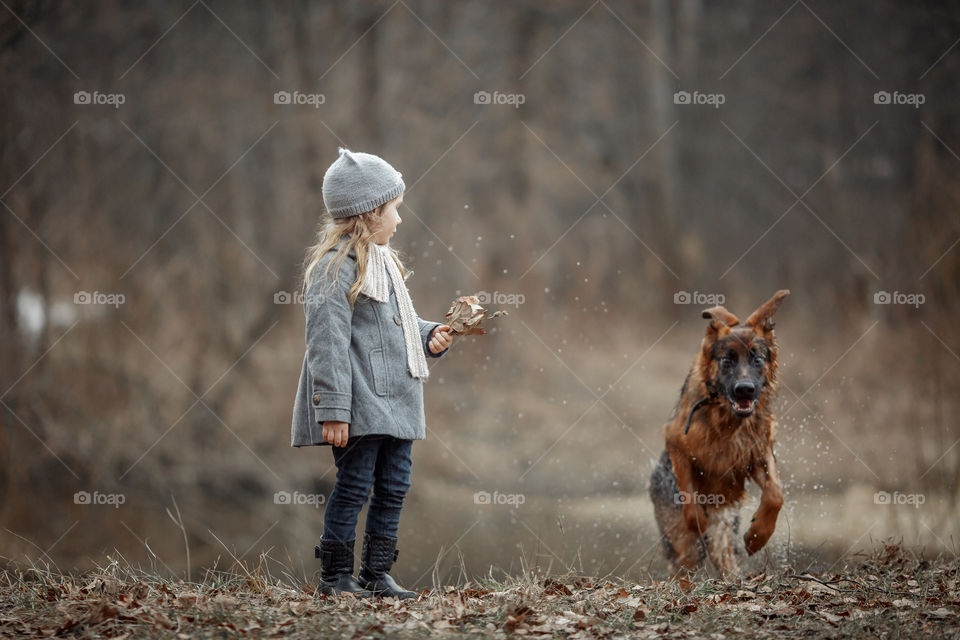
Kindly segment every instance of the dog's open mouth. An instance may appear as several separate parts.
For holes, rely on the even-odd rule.
[[[746,417],[752,415],[756,408],[758,400],[755,398],[751,399],[747,398],[741,399],[729,399],[730,404],[733,411],[738,417]]]

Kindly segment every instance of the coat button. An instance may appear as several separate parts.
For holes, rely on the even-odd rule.
[[[396,325],[400,326],[402,325],[402,321],[399,315],[395,315],[394,317],[394,321]]]
[[[319,405],[320,401],[320,397],[318,394],[314,394],[312,399],[314,404],[315,405]]]

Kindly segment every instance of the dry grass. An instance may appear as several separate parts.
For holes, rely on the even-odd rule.
[[[200,582],[166,579],[111,559],[107,565],[76,576],[45,567],[9,567],[1,574],[0,637],[249,637],[358,638],[493,637],[526,636],[569,638],[667,637],[890,637],[956,636],[960,631],[960,582],[955,558],[926,559],[896,544],[884,544],[827,575],[795,574],[788,570],[725,581],[696,576],[686,579],[631,583],[619,579],[568,575],[546,576],[528,569],[506,580],[483,579],[423,591],[419,599],[405,602],[315,596],[313,584],[305,584],[284,571],[282,579],[271,575],[267,567],[277,562],[263,555],[255,568],[237,564],[230,571],[207,570]]]

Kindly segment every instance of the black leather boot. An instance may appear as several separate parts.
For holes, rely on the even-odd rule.
[[[418,593],[404,589],[398,585],[388,572],[398,557],[397,539],[366,533],[363,541],[361,569],[358,575],[359,583],[375,597],[392,597],[400,599],[416,598]]]
[[[318,586],[321,593],[327,595],[336,595],[342,593],[352,593],[360,597],[370,597],[370,593],[358,584],[357,580],[352,576],[354,565],[354,541],[344,542],[322,539],[321,545],[315,547],[315,556],[321,560],[321,579]]]

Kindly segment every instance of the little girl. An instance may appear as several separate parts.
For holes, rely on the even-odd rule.
[[[405,269],[389,242],[401,220],[396,208],[402,203],[405,186],[400,173],[378,156],[340,149],[338,158],[324,174],[322,192],[326,212],[317,243],[307,251],[303,289],[306,320],[306,348],[292,422],[292,447],[331,444],[338,475],[326,507],[321,545],[315,551],[321,562],[320,592],[330,595],[343,592],[398,598],[416,597],[416,593],[400,588],[388,572],[397,558],[398,517],[410,483],[412,441],[425,439],[423,384],[429,374],[425,356],[440,357],[452,343],[449,326],[418,318],[404,282]],[[353,578],[355,534],[358,516],[372,488],[358,580]]]

